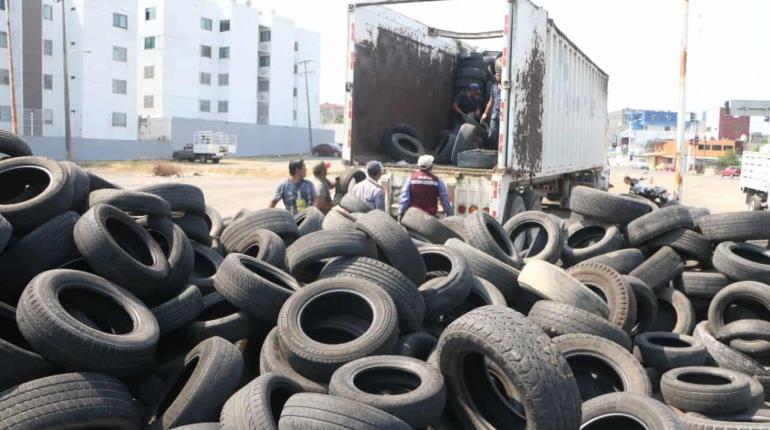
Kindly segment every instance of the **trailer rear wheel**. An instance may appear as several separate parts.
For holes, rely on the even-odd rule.
[[[755,194],[748,199],[748,210],[751,211],[759,211],[763,210],[762,202],[762,198],[759,195]]]

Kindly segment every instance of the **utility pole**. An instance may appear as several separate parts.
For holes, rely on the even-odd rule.
[[[679,91],[679,101],[677,123],[677,137],[676,141],[677,147],[677,158],[675,168],[675,200],[681,203],[683,198],[683,185],[684,177],[686,173],[687,163],[685,129],[686,89],[687,57],[688,31],[689,7],[689,0],[681,0],[683,11],[681,43],[680,62]]]
[[[310,153],[312,154],[313,150],[312,123],[311,122],[310,101],[309,92],[308,75],[307,64],[313,61],[311,60],[305,60],[297,63],[303,66],[303,71],[305,86],[306,93],[307,115],[308,129],[309,139]]]
[[[72,150],[70,116],[70,96],[69,85],[68,62],[68,46],[66,30],[66,13],[65,0],[58,0],[61,2],[62,18],[62,30],[63,52],[63,64],[64,84],[63,88],[64,92],[64,131],[66,160],[72,160]]]
[[[11,0],[6,0],[6,17],[7,35],[8,51],[9,73],[9,78],[11,101],[11,132],[18,135],[17,122],[16,90],[15,81],[15,72],[13,58],[13,43],[10,18],[11,12]]]

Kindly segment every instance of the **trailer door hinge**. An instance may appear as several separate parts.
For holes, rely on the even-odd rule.
[[[349,93],[352,92],[353,85],[352,82],[346,82],[345,87],[345,91]]]

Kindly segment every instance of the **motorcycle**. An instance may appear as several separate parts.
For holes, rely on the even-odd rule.
[[[662,207],[670,201],[670,195],[667,189],[664,187],[659,186],[649,187],[641,181],[641,179],[627,177],[623,180],[629,185],[629,194],[632,195],[641,197],[651,201],[659,207]]]

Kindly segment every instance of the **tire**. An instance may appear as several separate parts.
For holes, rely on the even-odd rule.
[[[90,192],[102,189],[122,189],[122,187],[118,185],[108,181],[100,176],[97,175],[87,170],[87,175],[89,176]]]
[[[475,148],[477,139],[477,134],[476,127],[471,124],[463,124],[459,129],[456,135],[454,143],[452,144],[451,161],[451,165],[457,165],[459,153]]]
[[[391,129],[396,133],[402,133],[413,137],[421,141],[423,140],[422,135],[416,127],[406,123],[398,123]]]
[[[653,331],[669,331],[675,333],[688,335],[691,334],[696,322],[695,310],[691,301],[681,291],[671,288],[664,288],[656,293],[659,303],[658,307],[659,311],[657,323],[653,327]],[[661,302],[666,303],[668,308],[673,309],[675,319],[673,327],[667,324],[668,320],[661,318],[660,305]]]
[[[563,238],[563,248],[561,254],[561,258],[565,266],[571,266],[585,260],[617,251],[623,247],[623,237],[618,227],[613,225],[606,225],[589,222],[581,222],[569,226]],[[639,263],[644,260],[640,253]]]
[[[425,319],[436,321],[444,314],[456,308],[467,298],[474,282],[472,270],[462,254],[451,248],[439,245],[429,245],[418,248],[428,272],[440,271],[447,274],[429,280],[420,285],[419,290],[425,303]]]
[[[359,183],[362,181],[366,180],[366,173],[358,168],[352,167],[347,169],[340,175],[335,188],[334,204],[339,206],[341,199],[349,190],[351,181],[355,181],[355,183]]]
[[[762,197],[756,194],[751,196],[748,202],[747,206],[747,210],[750,211],[761,211],[763,210],[762,201]]]
[[[439,367],[446,380],[450,404],[462,426],[466,428],[510,428],[516,424],[533,428],[578,428],[580,420],[580,396],[577,385],[566,361],[556,347],[538,327],[514,310],[497,306],[486,306],[471,311],[449,325],[440,338],[437,350]],[[490,372],[501,382],[502,387],[514,387],[527,420],[512,410],[510,402],[504,396],[513,394],[508,390],[504,394],[493,384]]]
[[[426,362],[431,353],[435,348],[438,343],[438,339],[426,332],[416,332],[405,335],[399,338],[398,343],[395,349],[394,353],[398,355],[415,358]]]
[[[202,215],[206,213],[205,201],[203,193],[201,189],[192,185],[177,183],[165,183],[143,187],[137,190],[159,196],[168,202],[172,211],[179,211]]]
[[[0,255],[4,251],[11,238],[13,230],[11,224],[0,214]]]
[[[685,426],[673,410],[662,403],[647,396],[625,393],[605,394],[582,404],[582,421],[581,430],[596,430],[614,428],[632,428],[641,424],[642,428],[658,430],[685,430]]]
[[[444,379],[438,369],[414,358],[398,356],[374,356],[359,359],[340,367],[333,375],[329,385],[330,395],[357,401],[393,415],[415,428],[424,428],[438,418],[443,410],[446,397]]]
[[[653,392],[650,380],[645,370],[634,356],[627,350],[613,342],[590,334],[571,334],[554,338],[553,343],[567,361],[570,366],[575,377],[580,381],[582,375],[594,380],[595,385],[600,386],[600,393],[585,391],[581,387],[581,397],[583,402],[590,400],[598,395],[608,394],[614,392],[623,392],[651,397]]]
[[[696,266],[702,269],[707,269],[711,267],[712,261],[713,248],[710,242],[701,235],[693,231],[685,229],[677,229],[664,234],[646,243],[646,247],[656,250],[668,245],[677,252],[683,260],[695,260],[698,264]],[[695,267],[688,263],[687,268]]]
[[[626,228],[626,238],[631,246],[636,246],[648,241],[673,230],[687,228],[693,228],[693,220],[689,210],[682,206],[670,206],[657,211],[651,212],[636,219],[628,224]]]
[[[135,191],[112,189],[102,189],[91,192],[88,198],[88,207],[92,207],[98,204],[105,204],[113,206],[133,216],[147,216],[152,217],[167,218],[171,216],[171,209],[169,204],[163,199],[153,194]]]
[[[339,206],[341,207],[350,213],[364,213],[368,212],[373,209],[367,203],[360,199],[348,193],[343,196],[340,202]]]
[[[73,162],[69,161],[62,161],[60,162],[67,172],[73,191],[73,201],[70,210],[81,213],[87,210],[90,190],[90,180],[85,170]]]
[[[543,212],[535,211],[526,211],[513,216],[507,221],[503,227],[509,240],[514,245],[515,251],[523,257],[525,263],[534,260],[543,260],[553,264],[558,261],[562,253],[564,240],[562,228],[550,215]],[[539,237],[541,231],[545,232],[547,238],[545,242],[541,244],[536,240],[527,240],[528,243],[520,248],[516,248],[515,245],[519,242],[518,238],[523,235],[529,237],[532,230],[537,231]]]
[[[699,218],[698,225],[702,234],[707,239],[713,242],[736,241],[770,239],[770,212],[758,211],[753,212],[733,212],[709,215],[704,216]]]
[[[0,390],[5,390],[19,384],[35,379],[47,376],[54,372],[53,366],[41,357],[23,337],[16,322],[16,310],[12,307],[0,302],[0,328],[1,332],[0,339],[0,361],[7,363],[13,363],[13,366],[6,366],[0,369]]]
[[[663,247],[628,274],[631,276],[637,277],[648,285],[656,292],[666,288],[669,283],[684,272],[685,266],[678,254],[671,247]]]
[[[636,297],[631,287],[622,275],[610,267],[594,263],[581,263],[568,269],[568,274],[594,291],[598,291],[605,300],[609,308],[609,321],[622,328],[625,332],[630,334],[633,327],[637,320],[637,308]]]
[[[13,227],[15,234],[19,234],[29,232],[57,215],[69,210],[72,206],[74,191],[65,168],[56,161],[38,157],[16,157],[0,161],[0,209],[0,213]]]
[[[77,214],[70,211],[56,216],[10,244],[0,256],[0,272],[2,276],[2,288],[0,288],[0,296],[6,303],[16,303],[23,290],[36,275],[45,271],[56,268],[80,256],[73,237],[73,230],[79,218]]]
[[[440,222],[451,230],[458,236],[457,240],[465,241],[467,236],[464,225],[464,216],[450,216],[439,220]]]
[[[684,423],[687,430],[765,430],[768,426],[767,422],[743,422],[727,421],[711,419],[703,415],[695,413],[686,413],[681,416],[682,423]]]
[[[689,297],[694,298],[699,298],[711,300],[716,294],[732,282],[722,274],[717,272],[707,272],[685,271],[682,275],[682,292]]]
[[[424,279],[426,271],[425,266],[416,247],[412,242],[409,236],[399,224],[388,214],[380,210],[373,210],[360,217],[355,224],[356,229],[364,232],[376,245],[383,260],[406,275],[409,279],[418,284]]]
[[[392,298],[397,310],[399,328],[402,334],[415,332],[421,330],[426,308],[425,302],[416,285],[404,275],[393,267],[374,259],[365,257],[349,257],[335,259],[328,263],[320,273],[319,279],[336,278],[349,278],[372,283],[382,288]]]
[[[23,383],[0,394],[0,427],[13,430],[30,429],[97,428],[106,428],[118,430],[134,430],[142,427],[141,418],[128,389],[123,383],[112,377],[95,373],[65,373]]]
[[[159,405],[154,405],[154,414],[157,418],[156,424],[164,429],[188,424],[217,421],[223,406],[227,400],[239,386],[244,365],[241,353],[233,344],[221,338],[215,337],[201,342],[186,355],[183,367],[177,370],[169,377]]]
[[[584,260],[585,263],[596,263],[603,264],[614,269],[620,273],[626,275],[642,264],[645,260],[644,254],[638,249],[632,248],[609,252]]]
[[[347,212],[340,208],[336,207],[327,213],[322,224],[322,230],[332,231],[351,230],[355,230],[355,220]]]
[[[720,291],[712,300],[708,310],[708,318],[709,326],[713,333],[717,333],[726,325],[726,319],[725,315],[730,305],[740,300],[751,302],[770,310],[770,293],[766,285],[758,282],[748,281],[733,283]],[[766,355],[770,349],[770,342],[760,340],[758,341],[736,340],[729,343],[732,348],[751,356]]]
[[[272,373],[268,373],[260,376],[239,390],[228,399],[221,411],[220,420],[222,430],[250,430],[255,428],[262,430],[278,430],[278,420],[283,407],[290,397],[303,391],[301,386],[288,377]]]
[[[516,215],[527,210],[523,198],[515,191],[510,191],[507,196],[506,205],[504,212],[503,220],[509,220],[511,217]]]
[[[282,239],[276,234],[271,231],[264,229],[258,229],[250,233],[237,243],[237,245],[228,250],[231,253],[244,254],[255,258],[277,267],[281,268],[285,266],[286,254],[286,248]]]
[[[713,259],[715,269],[732,280],[739,281],[754,281],[766,283],[770,283],[770,249],[746,243],[726,242],[722,242],[716,248]]]
[[[17,135],[9,131],[4,130],[0,130],[0,154],[5,154],[9,158],[29,156],[32,156],[33,154],[29,146]],[[0,157],[1,160],[6,157]]]
[[[279,428],[283,430],[332,430],[339,429],[362,430],[411,430],[410,426],[392,415],[356,401],[322,394],[302,393],[293,396],[286,402],[279,423]]]
[[[528,319],[543,329],[549,336],[554,337],[570,334],[590,334],[607,339],[619,345],[627,350],[631,350],[632,343],[628,335],[623,330],[604,319],[574,306],[546,300],[536,302],[528,314]]]
[[[203,216],[204,220],[209,228],[209,236],[217,239],[220,237],[222,232],[224,228],[223,220],[220,213],[214,208],[206,204],[206,210]]]
[[[749,376],[730,370],[711,367],[684,367],[667,371],[661,378],[661,393],[667,404],[688,412],[699,412],[713,414],[738,412],[747,408],[751,396]]]
[[[477,211],[465,218],[465,227],[467,242],[474,247],[498,260],[515,268],[521,268],[523,265],[523,261],[513,246],[505,229],[492,217],[484,211]]]
[[[690,336],[668,332],[648,332],[640,334],[635,337],[634,355],[640,360],[645,367],[652,367],[658,370],[663,371],[681,367],[694,366],[701,366],[706,364],[707,356],[704,346],[700,341]]]
[[[401,219],[401,225],[410,231],[415,232],[428,239],[430,243],[441,245],[445,244],[447,240],[454,238],[459,240],[460,236],[433,216],[415,207],[410,207],[404,214]]]
[[[164,335],[180,328],[194,320],[200,313],[203,309],[203,303],[202,296],[199,289],[195,285],[191,285],[176,297],[151,309],[159,327],[159,331],[160,335]]]
[[[286,264],[291,274],[301,282],[308,283],[317,279],[325,263],[323,260],[339,257],[377,257],[377,249],[365,234],[359,231],[351,230],[347,231],[319,231],[300,238],[286,250]]]
[[[305,210],[295,215],[294,220],[297,226],[299,235],[301,237],[316,231],[320,231],[323,227],[324,215],[321,211],[314,207],[310,207]]]
[[[650,212],[650,206],[644,202],[636,199],[608,193],[604,191],[597,190],[583,186],[576,186],[572,188],[570,199],[570,209],[575,212],[582,215],[598,219],[608,223],[625,225],[642,216]]]
[[[741,319],[724,325],[724,326],[715,333],[715,337],[721,342],[726,344],[737,339],[770,340],[770,322],[756,319]]]
[[[300,286],[292,276],[269,264],[243,254],[230,254],[224,260],[220,267],[214,280],[214,287],[227,301],[240,309],[245,311],[252,317],[273,325],[277,320],[279,310],[284,303],[294,292],[299,290]]]
[[[488,305],[493,305],[507,307],[508,302],[499,290],[491,283],[480,277],[475,277],[471,287],[470,293],[463,302],[443,315],[442,323],[447,324],[476,308]]]
[[[626,275],[622,275],[628,283],[635,296],[637,308],[637,317],[636,322],[631,331],[632,335],[645,332],[652,331],[654,325],[657,320],[658,306],[658,298],[649,286],[645,283],[637,278]]]
[[[169,265],[169,274],[162,288],[158,290],[154,296],[149,299],[144,299],[149,303],[154,304],[164,302],[178,295],[186,286],[195,265],[195,255],[192,244],[180,227],[174,224],[167,218],[148,218],[144,227],[163,250]]]
[[[421,141],[414,137],[404,133],[400,133],[391,129],[384,132],[382,143],[384,150],[392,160],[397,162],[402,160],[410,164],[415,164],[420,156],[426,153],[425,149]]]
[[[491,169],[497,166],[498,160],[498,151],[496,150],[472,149],[461,152],[457,154],[457,166],[461,168]]]
[[[277,332],[277,328],[273,328],[268,334],[264,341],[260,352],[259,363],[260,374],[272,373],[284,376],[294,381],[301,386],[303,392],[321,393],[325,394],[329,391],[326,385],[311,380],[305,377],[292,368],[288,362],[284,350],[280,345]]]
[[[182,229],[188,238],[209,247],[212,245],[212,239],[210,235],[210,227],[206,222],[204,216],[192,213],[187,213],[180,217],[173,217],[172,221]]]
[[[43,357],[65,369],[80,371],[93,371],[118,376],[133,375],[154,364],[154,355],[159,337],[159,328],[154,316],[146,306],[130,293],[98,276],[72,270],[51,270],[38,275],[24,291],[18,304],[17,319],[20,331],[24,337]],[[68,310],[80,311],[97,324],[96,328],[89,327],[76,319]]]
[[[607,318],[610,312],[608,305],[595,293],[561,268],[541,260],[533,260],[526,265],[518,278],[519,285],[526,290],[542,298],[572,305],[590,312],[603,318]]]
[[[158,243],[138,224],[127,214],[112,206],[100,204],[92,208],[77,221],[74,230],[74,239],[79,251],[96,272],[139,296],[150,296],[163,286],[169,275],[169,264]]]
[[[300,291],[292,295],[281,309],[278,321],[278,333],[280,344],[284,347],[287,359],[291,366],[306,377],[319,381],[328,381],[334,371],[346,363],[366,356],[392,353],[397,340],[397,312],[394,302],[381,288],[369,282],[344,278],[320,280],[306,286]],[[317,322],[329,317],[332,312],[336,315],[349,315],[365,321],[370,324],[368,330],[360,337],[349,336],[342,344],[338,340],[333,343],[326,336],[307,332]]]
[[[451,165],[451,156],[454,142],[455,142],[456,135],[449,131],[440,132],[434,152],[434,164],[439,165]]]
[[[181,344],[191,347],[211,337],[220,337],[231,342],[235,342],[250,337],[261,325],[247,314],[228,302],[218,293],[211,293],[203,296],[203,309],[193,321],[175,332],[175,337]]]
[[[464,256],[474,275],[482,278],[490,282],[499,289],[509,303],[514,303],[520,295],[518,280],[520,272],[516,269],[500,261],[457,239],[451,239],[445,243],[447,247],[456,251]]]
[[[468,78],[475,79],[480,81],[484,81],[488,80],[488,71],[482,68],[466,67],[457,69],[455,76],[457,80],[458,79]]]
[[[260,229],[266,229],[275,233],[284,240],[287,244],[292,242],[299,237],[299,232],[295,222],[289,213],[282,209],[269,208],[247,213],[240,217],[235,219],[222,233],[221,242],[225,250],[229,253],[231,248],[238,248],[241,241],[246,240],[251,232]]]
[[[214,278],[220,266],[223,261],[223,257],[218,253],[210,248],[196,242],[191,243],[193,249],[194,261],[193,269],[190,275],[188,282],[200,288],[202,294],[206,295],[214,291]]]

